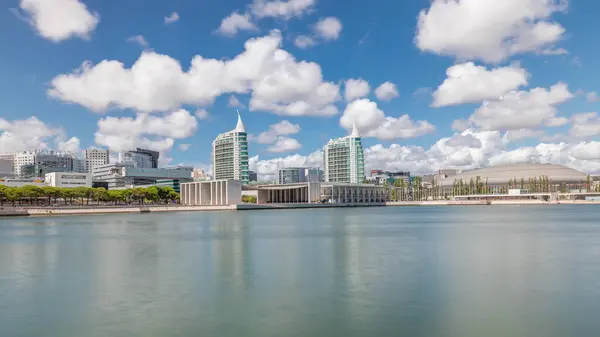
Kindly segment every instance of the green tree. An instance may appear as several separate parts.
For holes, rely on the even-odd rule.
[[[73,190],[75,197],[80,199],[81,201],[82,206],[84,202],[84,199],[86,199],[86,204],[90,205],[89,204],[89,201],[92,196],[92,189],[88,187],[82,186],[73,189]]]
[[[41,188],[42,195],[46,198],[48,198],[48,203],[49,205],[53,203],[60,195],[60,192],[58,188],[50,186],[45,186]]]
[[[147,201],[154,203],[159,200],[159,188],[155,186],[152,186],[145,189],[145,196],[144,196]]]
[[[105,188],[101,187],[102,188],[93,188],[92,191],[92,199],[98,203],[103,202],[110,201],[108,192]]]
[[[39,198],[42,194],[42,192],[41,188],[37,186],[27,185],[19,188],[21,194],[21,198],[26,198],[29,200],[29,204],[33,206],[33,201],[35,200],[37,205],[39,202]]]
[[[256,196],[248,195],[243,195],[242,198],[242,202],[245,203],[251,203],[255,204],[257,203],[257,199]]]
[[[180,200],[180,194],[173,190],[169,192],[168,198],[169,202],[173,201]]]
[[[60,198],[64,199],[64,203],[66,206],[68,201],[71,205],[75,196],[75,191],[71,188],[59,188],[59,192]]]
[[[146,191],[144,188],[137,187],[130,190],[132,199],[138,201],[141,206],[144,202]]]
[[[123,201],[124,201],[129,204],[131,203],[131,198],[132,200],[133,193],[131,189],[127,189],[125,190],[121,190],[122,197]]]
[[[3,185],[0,185],[0,206],[2,206],[4,202],[5,197],[6,199],[6,194],[7,186]]]
[[[590,192],[591,190],[592,180],[591,175],[587,175],[586,178],[586,188],[587,192]]]
[[[7,200],[12,202],[13,206],[15,206],[16,201],[19,201],[19,205],[22,195],[20,189],[15,187],[7,187],[4,192]]]
[[[170,194],[175,192],[175,191],[172,187],[168,186],[164,186],[166,187],[162,187],[158,188],[158,195],[159,199],[165,202],[165,203],[169,203],[170,199]]]
[[[111,201],[116,205],[120,202],[125,202],[127,199],[126,194],[124,190],[109,190],[108,193],[108,197],[109,201]]]

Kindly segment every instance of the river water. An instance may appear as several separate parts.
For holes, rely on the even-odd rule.
[[[404,207],[184,213],[0,219],[0,337],[159,336],[397,336],[418,337],[521,336],[558,337],[600,336],[600,206],[541,206]]]

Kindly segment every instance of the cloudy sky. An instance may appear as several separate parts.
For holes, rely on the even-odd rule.
[[[4,0],[0,14],[0,153],[43,147],[78,152],[90,146],[118,151],[138,146],[161,151],[164,164],[190,164],[208,168],[212,141],[217,134],[235,127],[235,108],[240,110],[251,138],[251,165],[264,178],[270,178],[279,165],[321,165],[320,149],[330,138],[345,136],[355,121],[363,137],[367,167],[423,173],[451,167],[464,169],[504,163],[538,162],[563,164],[591,173],[600,173],[600,63],[598,42],[600,2],[585,0],[346,0],[224,0],[218,1],[156,0]]]

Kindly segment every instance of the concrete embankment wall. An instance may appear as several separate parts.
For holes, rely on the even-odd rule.
[[[400,202],[390,202],[386,203],[386,206],[452,206],[483,205],[490,205],[490,201],[483,200],[479,201],[454,201],[444,200],[442,201],[412,201]]]
[[[222,206],[155,206],[133,207],[101,207],[79,208],[0,208],[0,217],[7,216],[51,216],[74,215],[115,214],[126,214],[174,212],[209,211],[261,210],[292,209],[366,207],[401,206],[469,206],[502,205],[554,205],[559,204],[572,205],[576,204],[587,205],[599,205],[600,201],[568,200],[564,200],[553,202],[549,202],[538,200],[497,200],[491,201],[481,200],[479,201],[429,201],[397,202],[358,204],[249,204]]]
[[[235,210],[237,206],[234,205],[230,206],[159,206],[137,207],[109,207],[87,208],[17,208],[0,210],[0,216],[50,216],[73,215],[115,214],[132,214],[158,212],[174,212],[197,211],[214,211]]]
[[[237,205],[237,210],[254,210],[277,209],[303,209],[326,208],[337,208],[360,207],[381,207],[386,206],[386,203],[360,203],[352,204],[354,203],[340,204],[319,204],[315,203],[309,204],[306,203],[302,204],[243,204]]]

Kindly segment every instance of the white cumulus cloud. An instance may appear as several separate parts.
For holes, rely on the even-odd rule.
[[[444,81],[433,94],[433,101],[432,106],[439,107],[469,103],[475,103],[487,100],[497,99],[508,92],[519,88],[519,87],[527,85],[529,76],[525,69],[518,66],[512,66],[504,67],[488,70],[486,67],[478,66],[471,62],[461,64],[457,64],[446,70],[447,77]]]
[[[28,150],[45,149],[54,149],[76,153],[79,152],[80,140],[75,137],[67,138],[66,133],[62,128],[51,126],[34,116],[21,120],[7,120],[0,117],[0,153],[10,153]]]
[[[268,130],[260,133],[255,139],[259,144],[271,144],[277,141],[279,136],[286,136],[296,134],[301,130],[301,126],[297,124],[293,124],[287,120],[283,120],[275,124],[270,125]]]
[[[586,94],[586,97],[587,101],[593,103],[598,102],[600,101],[600,97],[597,92],[593,91]]]
[[[295,38],[294,43],[298,48],[305,49],[316,45],[317,43],[312,37],[305,35],[300,35]]]
[[[179,14],[177,12],[173,12],[168,16],[164,17],[164,23],[166,24],[170,24],[175,22],[179,20],[180,18]]]
[[[275,153],[279,153],[295,151],[301,148],[302,146],[299,141],[293,138],[287,137],[278,137],[275,143],[267,148],[267,151]]]
[[[600,135],[600,116],[595,111],[590,113],[584,113],[576,114],[571,117],[572,125],[569,131],[569,135],[573,137],[582,138],[593,136]]]
[[[563,26],[553,21],[551,17],[554,13],[567,10],[568,0],[468,0],[452,1],[444,0],[433,0],[428,8],[421,11],[419,15],[415,43],[420,50],[442,55],[452,56],[462,60],[479,60],[489,63],[498,63],[513,55],[529,52],[539,52],[552,49],[553,45],[563,38],[565,30]]]
[[[378,99],[382,101],[389,101],[395,98],[399,97],[399,93],[394,83],[388,81],[383,83],[375,90],[375,94]]]
[[[232,37],[236,35],[240,31],[244,30],[249,31],[257,30],[258,29],[252,20],[249,14],[242,14],[235,12],[229,16],[223,19],[220,26],[217,31],[218,32],[223,35]]]
[[[319,20],[314,26],[314,30],[317,36],[325,40],[337,40],[339,37],[343,27],[340,20],[335,17],[327,17]]]
[[[295,154],[284,157],[274,158],[262,161],[258,155],[250,158],[249,163],[250,169],[256,172],[259,176],[259,180],[271,181],[276,179],[278,170],[279,168],[290,167],[322,167],[323,156],[321,151],[315,151],[306,156],[305,155]]]
[[[127,117],[106,117],[98,121],[98,128],[95,134],[95,141],[98,145],[107,147],[111,150],[117,152],[138,147],[146,148],[164,153],[170,151],[174,145],[175,139],[183,139],[192,136],[197,129],[197,122],[195,117],[190,114],[187,110],[182,109],[157,116],[145,114],[137,114],[135,118]]]
[[[568,85],[559,82],[548,89],[544,88],[534,88],[528,91],[512,91],[496,100],[487,101],[472,114],[469,119],[469,124],[485,130],[511,130],[527,128],[534,128],[545,125],[548,126],[556,126],[564,124],[567,120],[561,117],[556,116],[558,112],[556,106],[562,104],[575,96],[568,90]]]
[[[267,36],[248,40],[245,44],[245,51],[230,60],[207,59],[201,56],[194,57],[188,70],[183,70],[179,61],[167,55],[159,54],[152,51],[144,51],[131,68],[126,68],[123,63],[115,60],[105,60],[95,65],[90,62],[84,62],[79,69],[67,74],[58,75],[52,80],[48,95],[66,102],[79,104],[94,111],[103,112],[112,107],[124,109],[133,109],[143,112],[159,112],[177,109],[185,104],[200,106],[212,104],[215,98],[223,94],[251,94],[250,110],[272,112],[280,115],[301,116],[305,115],[322,116],[330,116],[339,113],[335,104],[340,98],[340,85],[323,80],[321,68],[316,62],[297,61],[294,56],[280,48],[282,40],[280,32],[274,31]]]
[[[78,37],[87,40],[96,27],[99,21],[99,14],[90,12],[85,4],[79,0],[20,0],[20,6],[27,14],[31,24],[41,36],[54,42],[59,42],[74,37]]]
[[[141,35],[135,35],[137,36],[132,36],[127,39],[127,42],[138,44],[140,47],[144,48],[148,48],[149,46],[149,44],[145,38]]]
[[[403,115],[399,117],[393,117],[385,116],[385,113],[379,109],[376,103],[367,99],[359,99],[348,104],[340,120],[340,125],[346,129],[351,130],[354,122],[363,137],[373,137],[384,140],[403,139],[413,138],[425,135],[435,131],[435,127],[427,121],[412,121],[408,115]]]
[[[317,0],[254,0],[250,7],[252,14],[258,18],[262,18],[269,17],[287,20],[293,17],[301,16],[311,9],[315,4]]]
[[[345,82],[345,92],[344,96],[347,101],[352,101],[356,99],[368,96],[370,92],[370,87],[369,83],[365,80],[361,79],[350,79]]]

